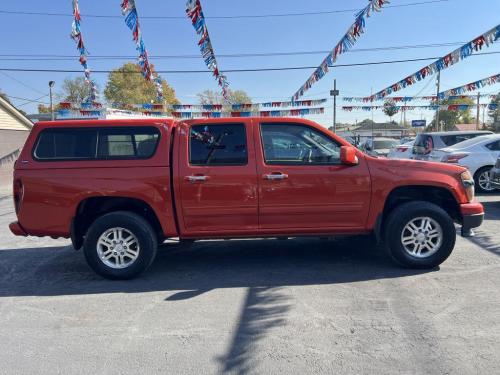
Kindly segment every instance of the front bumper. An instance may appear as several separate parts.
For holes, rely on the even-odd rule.
[[[17,236],[28,236],[28,234],[26,232],[19,223],[19,222],[16,221],[9,224],[9,228],[12,233]]]
[[[482,223],[484,219],[484,209],[482,204],[477,202],[473,202],[469,203],[460,205],[460,210],[462,218],[462,236],[467,237],[473,235],[472,228],[479,227]]]

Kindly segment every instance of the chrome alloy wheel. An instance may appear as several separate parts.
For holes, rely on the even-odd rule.
[[[485,171],[479,175],[478,182],[479,186],[485,191],[492,191],[496,189],[491,186],[490,177],[490,173],[489,171]]]
[[[441,246],[443,238],[443,232],[439,223],[430,217],[418,217],[410,220],[405,226],[402,231],[401,238],[401,242],[404,248],[411,256],[419,258],[425,258],[430,256],[437,252]]]
[[[128,267],[137,260],[140,250],[139,242],[136,236],[130,231],[124,228],[118,227],[111,228],[102,233],[97,242],[97,252],[100,260],[107,266],[114,269],[122,269]]]

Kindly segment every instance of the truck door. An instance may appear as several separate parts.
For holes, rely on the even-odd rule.
[[[270,118],[269,122],[263,122],[254,127],[256,142],[259,189],[259,219],[260,227],[262,231],[281,229],[288,231],[295,228],[295,233],[341,232],[358,231],[365,226],[369,208],[371,192],[371,180],[365,160],[360,158],[359,165],[349,166],[340,164],[340,144],[326,133],[307,123],[279,121],[273,122]]]
[[[173,159],[177,158],[177,170],[176,177],[178,189],[176,196],[178,205],[177,210],[180,214],[179,225],[183,235],[214,237],[223,234],[255,232],[258,228],[258,205],[255,151],[250,120],[243,120],[229,123],[218,120],[193,120],[180,124],[178,131],[177,152],[175,148]]]

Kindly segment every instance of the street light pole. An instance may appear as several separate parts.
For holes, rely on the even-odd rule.
[[[53,122],[55,120],[55,116],[53,106],[53,101],[52,88],[55,84],[55,81],[49,81],[49,90],[50,102],[50,106],[51,118]]]
[[[336,89],[336,79],[334,79],[334,86],[333,90],[330,90],[330,95],[333,96],[333,132],[336,133],[336,98],[339,94],[339,90]]]

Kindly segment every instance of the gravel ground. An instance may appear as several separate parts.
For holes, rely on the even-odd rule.
[[[208,241],[197,243],[187,251],[170,244],[162,248],[154,265],[141,278],[127,282],[113,282],[101,279],[88,269],[81,252],[75,252],[66,240],[13,237],[6,226],[14,218],[11,197],[0,197],[0,373],[75,374],[213,374],[217,373],[294,374],[324,373],[361,374],[499,374],[500,368],[500,195],[479,197],[486,207],[486,221],[474,239],[458,238],[455,253],[437,270],[413,271],[396,268],[369,240],[361,238],[333,241],[312,239],[232,241]]]

